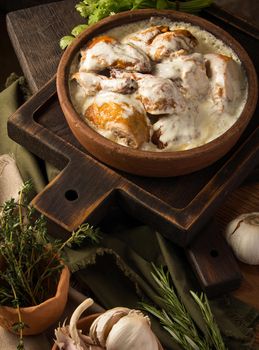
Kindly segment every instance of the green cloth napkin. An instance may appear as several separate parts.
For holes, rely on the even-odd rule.
[[[107,308],[118,306],[126,306],[132,308],[139,308],[139,302],[143,300],[155,303],[159,308],[160,302],[158,298],[160,293],[151,275],[152,268],[151,263],[167,266],[171,276],[173,284],[182,301],[201,331],[205,332],[204,322],[198,309],[189,292],[190,290],[198,291],[199,287],[181,248],[177,247],[147,226],[141,225],[133,227],[132,223],[128,224],[127,218],[123,214],[109,218],[106,223],[101,245],[97,247],[84,247],[77,249],[68,249],[68,256],[69,266],[80,286],[84,286],[91,289],[97,301]],[[24,180],[32,178],[36,191],[39,191],[46,185],[47,181],[57,174],[57,170],[49,164],[45,164],[37,158],[8,138],[6,127],[7,119],[18,107],[22,100],[21,87],[24,81],[20,78],[10,85],[7,89],[0,93],[0,154],[7,153],[11,154],[15,157],[19,169]],[[210,301],[211,308],[221,330],[225,337],[225,341],[229,349],[259,349],[259,347],[251,346],[254,333],[253,328],[258,319],[257,311],[245,304],[227,295]],[[165,347],[174,350],[181,349],[165,331],[160,327],[158,322],[152,319],[152,324],[157,335]],[[42,174],[46,174],[45,178]]]

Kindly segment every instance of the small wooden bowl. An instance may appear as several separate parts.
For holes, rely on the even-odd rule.
[[[113,167],[133,174],[153,177],[163,177],[176,176],[190,173],[203,168],[213,163],[224,155],[232,148],[239,138],[249,122],[254,112],[256,106],[258,90],[256,73],[253,65],[248,55],[241,45],[231,36],[219,27],[199,17],[183,13],[170,10],[160,10],[148,9],[144,10],[130,11],[111,16],[91,26],[76,39],[66,50],[61,59],[57,73],[57,89],[59,101],[67,121],[73,133],[78,140],[87,150],[91,154],[103,162]],[[154,17],[166,17],[173,21],[187,22],[206,30],[211,33],[232,48],[239,58],[246,73],[248,84],[248,95],[246,103],[242,113],[234,125],[223,134],[207,144],[186,151],[164,152],[151,152],[133,149],[118,144],[111,141],[100,135],[88,126],[78,114],[75,110],[70,100],[68,83],[69,71],[72,61],[82,47],[91,39],[112,28],[129,23],[148,19]]]
[[[91,326],[93,322],[100,314],[101,313],[96,313],[98,314],[94,314],[84,317],[77,322],[77,328],[82,330],[83,335],[84,334],[88,334]],[[52,350],[59,350],[57,345],[55,343],[52,348]],[[163,348],[159,341],[158,340],[159,350],[163,350]]]

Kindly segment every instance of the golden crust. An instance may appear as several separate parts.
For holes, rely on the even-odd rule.
[[[101,105],[94,103],[89,106],[86,111],[85,116],[90,123],[97,129],[107,131],[113,131],[115,138],[122,137],[128,141],[126,142],[135,148],[139,148],[143,143],[149,141],[149,125],[148,127],[146,116],[134,108],[129,106],[127,103],[106,102]],[[125,116],[125,107],[128,111],[131,107],[132,113]]]

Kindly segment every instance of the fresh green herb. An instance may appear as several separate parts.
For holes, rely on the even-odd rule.
[[[81,25],[76,25],[78,26],[74,27],[71,33],[74,37],[78,36],[81,32],[87,28],[89,26],[86,24],[79,24]]]
[[[50,240],[47,234],[46,221],[43,216],[36,218],[34,209],[29,204],[29,194],[32,188],[31,182],[26,182],[19,194],[19,199],[16,203],[14,199],[8,201],[3,205],[0,217],[0,305],[13,307],[17,308],[18,312],[19,322],[13,326],[20,335],[18,349],[23,349],[23,343],[22,330],[26,326],[22,321],[20,313],[20,308],[36,305],[51,297],[55,294],[58,280],[63,266],[63,251],[65,247],[70,247],[73,245],[79,245],[83,242],[99,243],[101,237],[100,232],[87,224],[83,224],[64,242],[57,240]]]
[[[199,297],[195,292],[191,291],[190,292],[193,298],[198,305],[202,313],[203,318],[205,321],[207,329],[208,334],[212,344],[214,345],[215,349],[221,350],[225,350],[226,348],[224,344],[223,340],[221,336],[220,331],[211,311],[207,297],[203,292]]]
[[[161,292],[162,297],[160,299],[164,306],[162,310],[156,309],[158,308],[142,302],[142,305],[145,310],[158,318],[163,327],[174,339],[178,343],[186,350],[208,350],[212,349],[221,350],[226,350],[225,346],[218,327],[213,317],[207,298],[203,293],[200,297],[192,291],[191,294],[201,311],[209,334],[208,339],[201,335],[190,315],[176,293],[170,282],[170,276],[168,271],[166,272],[161,268],[153,266],[154,272],[152,275]]]
[[[63,37],[60,41],[60,45],[62,49],[63,49],[70,45],[74,38],[79,35],[82,31],[90,25],[93,24],[106,17],[117,13],[129,10],[143,9],[147,8],[164,9],[172,9],[195,14],[199,12],[204,8],[208,7],[212,4],[213,0],[199,0],[181,1],[159,0],[119,0],[121,1],[113,0],[84,0],[80,2],[74,6],[81,16],[86,19],[86,23],[78,25],[72,30],[71,35]]]
[[[75,37],[76,36],[68,35],[63,37],[62,37],[59,43],[62,50],[63,49],[64,49],[71,44]]]

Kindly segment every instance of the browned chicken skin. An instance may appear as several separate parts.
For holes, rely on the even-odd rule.
[[[210,80],[211,89],[212,97],[219,112],[227,111],[231,111],[233,107],[233,102],[240,97],[241,93],[241,87],[242,73],[237,63],[230,57],[220,54],[206,54],[205,56],[207,72]]]
[[[199,100],[201,100],[207,96],[210,91],[209,79],[207,78],[205,62],[203,55],[196,53],[186,55],[182,55],[163,62],[156,65],[154,73],[156,76],[171,79],[177,83],[181,90],[184,95],[188,98],[196,98]]]
[[[127,44],[122,44],[115,39],[108,36],[101,36],[92,40],[85,49],[81,50],[80,71],[91,72],[99,72],[107,68],[115,67],[116,68],[125,69],[131,71],[148,72],[151,70],[151,66],[150,61],[147,55],[142,51],[137,48]]]
[[[161,61],[166,58],[177,55],[181,54],[185,54],[193,52],[193,50],[198,43],[197,39],[187,30],[183,29],[175,29],[175,30],[161,34],[155,37],[150,46],[149,55],[152,59],[157,62]]]
[[[186,29],[177,29],[170,31],[169,26],[154,26],[129,36],[124,39],[125,42],[133,44],[141,49],[146,52],[153,61],[158,62],[173,55],[174,56],[193,52],[193,50],[198,43],[197,39]]]
[[[112,76],[117,78],[131,78],[136,80],[138,87],[137,91],[135,92],[135,96],[141,101],[144,106],[146,111],[151,114],[154,115],[172,114],[182,112],[186,107],[186,102],[181,92],[177,87],[174,82],[169,79],[154,76],[150,74],[144,74],[131,72],[127,72],[116,70],[112,70]]]
[[[99,90],[116,92],[124,94],[129,94],[134,92],[137,88],[137,84],[135,80],[129,77],[121,78],[109,78],[105,76],[92,73],[82,72],[78,72],[72,75],[72,79],[76,79],[78,83],[85,91],[86,95],[91,96],[95,95]]]
[[[149,142],[149,123],[144,110],[140,102],[126,95],[122,98],[117,94],[109,92],[100,92],[86,110],[85,115],[87,120],[93,127],[99,131],[109,133],[109,138],[118,143],[120,143],[133,148],[138,148],[145,142]]]
[[[148,52],[149,48],[149,46],[157,35],[170,31],[168,26],[153,26],[128,36],[124,39],[124,42],[132,44],[138,47],[145,52]]]

